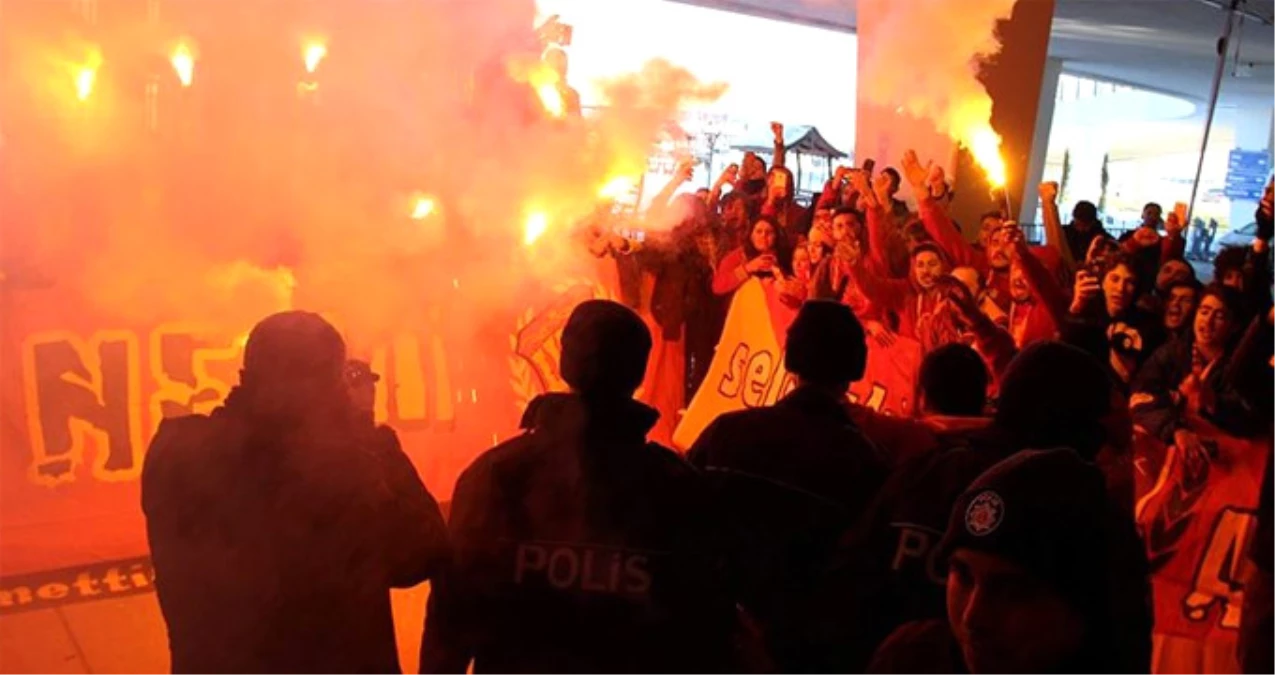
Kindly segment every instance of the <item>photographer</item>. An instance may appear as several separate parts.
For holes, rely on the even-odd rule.
[[[1064,340],[1089,352],[1106,364],[1113,375],[1126,389],[1143,362],[1164,341],[1163,327],[1156,317],[1139,309],[1136,302],[1138,279],[1134,263],[1122,254],[1116,253],[1087,264],[1077,272],[1069,314],[1061,329]]]
[[[446,533],[440,511],[389,427],[374,428],[351,401],[344,342],[336,329],[316,314],[293,311],[270,316],[253,328],[245,348],[240,383],[214,413],[163,420],[146,455],[141,488],[159,603],[167,625],[173,672],[400,672],[389,593],[391,587],[410,587],[436,575],[448,556]]]

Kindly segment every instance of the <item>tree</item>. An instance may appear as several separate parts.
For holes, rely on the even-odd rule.
[[[1100,177],[1100,194],[1097,209],[1099,213],[1105,213],[1109,180],[1109,173],[1108,169],[1109,161],[1109,153],[1104,153]]]

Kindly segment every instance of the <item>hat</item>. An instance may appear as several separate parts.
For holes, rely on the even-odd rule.
[[[243,369],[245,378],[267,379],[277,381],[288,381],[311,378],[318,374],[329,374],[337,378],[341,377],[346,361],[346,348],[343,338],[333,325],[317,314],[303,311],[287,311],[274,314],[262,320],[251,330],[244,348]]]
[[[1092,597],[1097,580],[1104,578],[1107,561],[1106,520],[1113,518],[1102,472],[1070,449],[1023,450],[991,467],[972,483],[955,503],[940,549],[945,558],[961,547],[993,554],[1013,562],[1087,612],[1098,608],[1103,599]]]
[[[981,551],[1012,562],[1058,594],[1084,617],[1088,628],[1083,666],[1067,672],[1146,672],[1150,665],[1151,626],[1149,571],[1144,545],[1138,534],[1131,514],[1109,496],[1102,471],[1069,449],[1022,450],[988,469],[971,484],[956,502],[938,552],[946,559],[958,549]]]
[[[589,300],[578,305],[568,319],[563,331],[560,364],[560,375],[575,391],[585,396],[614,397],[629,397],[640,385],[644,377],[652,343],[649,329],[637,314],[622,304],[607,300]]]
[[[862,378],[866,367],[867,349],[864,329],[849,307],[832,300],[812,300],[803,304],[787,333],[785,364],[787,370],[810,382],[835,385],[857,381]]]
[[[1008,365],[1001,379],[995,421],[997,426],[1009,432],[1018,448],[1033,447],[1070,447],[1086,458],[1095,456],[1107,438],[1101,420],[1111,412],[1112,382],[1105,370],[1091,355],[1075,347],[1060,342],[1046,341],[1029,345]]]

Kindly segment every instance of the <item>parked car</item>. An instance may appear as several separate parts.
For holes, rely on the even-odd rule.
[[[1254,221],[1239,228],[1233,228],[1217,239],[1214,243],[1214,251],[1223,247],[1236,246],[1250,246],[1257,233],[1257,225]]]

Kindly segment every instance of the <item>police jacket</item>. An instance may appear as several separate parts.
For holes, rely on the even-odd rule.
[[[987,424],[936,432],[937,447],[901,464],[891,474],[857,526],[842,541],[825,583],[830,602],[842,604],[847,610],[846,638],[842,648],[840,668],[860,671],[879,644],[897,628],[910,621],[945,618],[945,598],[946,564],[937,557],[937,546],[945,531],[954,503],[976,477],[1014,452],[1008,440]]]
[[[523,419],[524,434],[483,453],[458,479],[448,521],[455,554],[450,568],[432,588],[422,649],[423,672],[462,672],[471,658],[475,672],[696,672],[729,670],[730,634],[734,620],[733,605],[725,591],[714,536],[721,530],[709,514],[708,496],[699,473],[672,451],[644,440],[659,413],[633,400],[601,404],[569,394],[549,394],[533,400]]]
[[[388,590],[418,584],[434,574],[446,560],[446,534],[439,508],[418,477],[392,430],[354,423],[339,409],[312,413],[296,420],[257,415],[238,388],[212,416],[190,416],[163,421],[143,463],[142,496],[160,606],[166,622],[174,672],[400,672]]]
[[[731,517],[731,568],[743,607],[757,620],[777,669],[786,672],[826,671],[834,667],[824,659],[828,640],[841,640],[831,629],[842,609],[825,605],[817,573],[826,567],[840,537],[856,523],[884,480],[886,462],[877,448],[856,428],[844,399],[817,389],[802,386],[771,407],[726,414],[709,425],[687,455],[692,463],[705,469],[716,500]]]

